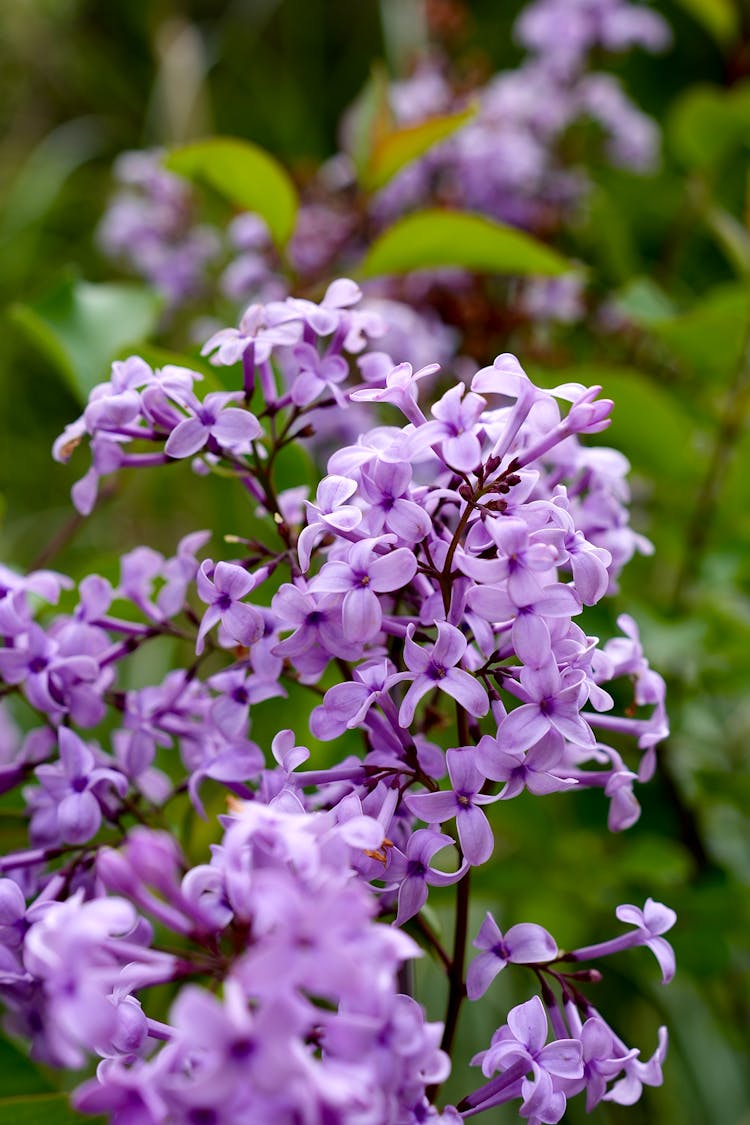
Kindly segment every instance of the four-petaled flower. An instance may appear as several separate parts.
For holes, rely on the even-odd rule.
[[[406,693],[399,711],[399,724],[405,728],[411,725],[418,702],[429,692],[437,688],[453,697],[472,716],[481,717],[489,710],[489,701],[486,691],[474,676],[457,666],[467,649],[467,640],[457,628],[446,622],[437,622],[438,639],[430,648],[418,646],[413,640],[415,625],[409,625],[404,646],[404,660],[409,671],[396,674],[389,680],[389,685],[408,679],[413,681]]]
[[[530,923],[522,923],[512,926],[503,936],[492,914],[488,912],[473,943],[475,947],[483,951],[470,965],[466,982],[468,999],[476,1000],[484,994],[496,976],[508,963],[527,964],[536,964],[550,962],[558,955],[557,944],[549,933],[541,926]]]
[[[203,652],[205,636],[219,621],[231,639],[244,646],[250,646],[262,636],[264,631],[264,621],[260,610],[241,601],[259,582],[259,574],[251,575],[242,566],[220,561],[214,566],[212,560],[206,559],[200,566],[197,577],[197,587],[199,596],[208,606],[201,622],[196,642],[196,654]]]

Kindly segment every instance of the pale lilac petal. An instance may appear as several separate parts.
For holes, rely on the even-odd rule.
[[[440,688],[460,703],[463,708],[475,717],[483,717],[489,709],[489,699],[483,686],[471,674],[456,668],[451,668],[439,682]]]
[[[538,1064],[552,1074],[564,1078],[579,1078],[583,1076],[582,1047],[580,1041],[572,1039],[560,1039],[544,1047],[537,1057]]]
[[[264,621],[260,611],[253,606],[240,603],[235,603],[223,616],[223,623],[230,635],[241,644],[248,647],[257,641],[264,633]]]
[[[666,984],[670,982],[674,976],[676,966],[675,955],[671,945],[666,939],[659,937],[653,937],[647,942],[648,946],[654,954],[658,962],[662,972],[662,983]]]
[[[442,443],[442,451],[443,457],[449,466],[464,472],[472,472],[481,461],[481,447],[478,439],[474,433],[467,431],[457,436],[449,438]]]
[[[303,368],[294,380],[291,391],[292,402],[297,406],[305,406],[313,402],[326,388],[325,382],[312,370],[308,368]]]
[[[593,747],[596,741],[590,727],[580,716],[552,713],[549,717],[550,723],[562,736],[577,745],[585,747]]]
[[[487,912],[476,937],[472,944],[477,948],[485,950],[490,950],[502,941],[503,935],[496,921],[491,913]]]
[[[677,919],[675,911],[661,903],[649,898],[645,902],[643,914],[644,923],[652,934],[663,934],[673,927]]]
[[[377,592],[389,592],[400,588],[410,582],[416,573],[417,567],[417,561],[413,552],[405,548],[398,548],[388,554],[377,558],[370,565],[368,571],[371,589]]]
[[[340,278],[333,281],[328,287],[321,303],[325,308],[347,308],[357,303],[362,298],[362,292],[358,285],[352,280],[347,278]]]
[[[221,411],[211,430],[212,434],[220,444],[230,447],[248,444],[262,433],[262,429],[256,417],[248,411],[237,408],[229,408]]]
[[[431,531],[432,523],[427,513],[414,502],[399,498],[394,503],[386,517],[386,526],[401,539],[410,543],[418,543]]]
[[[79,737],[70,729],[66,727],[61,727],[58,735],[60,754],[60,758],[66,774],[70,778],[77,778],[84,777],[90,773],[94,767],[94,757],[91,751]]]
[[[429,667],[431,660],[431,656],[429,652],[418,645],[413,640],[413,634],[414,630],[413,626],[409,626],[405,640],[404,647],[404,660],[407,666],[411,671],[421,673],[425,671]]]
[[[462,657],[467,647],[467,641],[463,634],[456,628],[446,622],[439,622],[437,627],[438,637],[434,647],[433,658],[435,662],[446,667],[454,666]]]
[[[484,813],[477,807],[472,805],[467,808],[460,807],[456,815],[456,822],[460,843],[466,860],[473,866],[479,865],[487,861],[492,854],[494,846],[494,838],[492,830]]]
[[[546,1012],[539,996],[534,996],[528,1001],[514,1008],[508,1013],[507,1022],[510,1029],[517,1040],[527,1047],[531,1054],[535,1055],[541,1050],[546,1041],[548,1028]]]
[[[196,640],[196,654],[201,655],[204,648],[204,641],[207,634],[221,619],[221,612],[214,606],[209,606],[202,618]]]
[[[542,927],[536,924],[522,923],[512,926],[505,935],[505,943],[509,951],[509,959],[515,963],[523,964],[542,963],[550,961],[556,958],[558,953],[557,944],[551,935]]]
[[[379,632],[382,621],[382,615],[380,606],[377,596],[368,587],[359,587],[348,592],[344,598],[342,610],[342,618],[344,634],[348,640],[365,642],[371,640]]]
[[[217,591],[227,595],[234,601],[240,599],[252,590],[255,585],[255,577],[242,567],[231,563],[220,561],[214,569],[213,580]]]
[[[74,793],[64,798],[57,807],[57,817],[60,830],[63,838],[67,843],[76,844],[84,843],[91,839],[97,832],[101,823],[101,809],[97,800],[90,791],[86,790],[80,793]]]
[[[404,799],[407,806],[412,813],[426,823],[441,823],[456,816],[457,806],[455,794],[451,791],[441,791],[427,794],[407,794]]]
[[[534,668],[549,658],[551,643],[549,629],[545,621],[534,613],[520,613],[514,622],[511,633],[513,646],[517,655],[523,664]]]
[[[549,728],[548,719],[542,715],[537,706],[533,704],[527,704],[519,707],[509,713],[500,725],[497,738],[501,750],[521,751],[525,750],[540,740],[547,732]]]
[[[205,425],[196,418],[189,418],[179,423],[169,436],[164,448],[167,455],[174,458],[183,458],[194,455],[204,446],[209,436],[209,427]]]
[[[470,1000],[477,1000],[486,992],[492,982],[501,970],[506,966],[508,962],[491,952],[484,952],[474,959],[469,967],[466,980],[467,995]]]
[[[624,904],[617,907],[615,913],[618,920],[639,927],[645,927],[645,918],[643,912],[637,907],[631,904]]]
[[[426,902],[428,895],[428,888],[425,880],[417,876],[409,876],[401,883],[398,894],[398,912],[394,923],[399,926],[419,912]]]

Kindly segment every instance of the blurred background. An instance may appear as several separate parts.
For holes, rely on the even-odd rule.
[[[608,636],[619,612],[638,619],[651,663],[667,680],[672,730],[653,783],[638,790],[643,816],[627,833],[607,834],[605,805],[598,794],[518,800],[494,807],[499,857],[478,874],[475,928],[490,905],[502,921],[537,920],[568,946],[610,936],[614,906],[652,896],[676,909],[677,978],[663,990],[648,953],[621,958],[608,974],[600,1005],[625,1040],[652,1054],[659,1023],[670,1025],[671,1044],[664,1085],[631,1109],[601,1105],[594,1120],[637,1125],[749,1125],[750,745],[750,215],[750,11],[743,0],[663,0],[650,6],[671,28],[671,42],[658,55],[639,48],[596,59],[597,69],[616,76],[637,108],[653,121],[659,152],[647,170],[617,165],[566,139],[591,183],[573,221],[532,228],[587,271],[582,315],[534,324],[497,316],[464,352],[482,366],[503,350],[516,351],[531,375],[602,383],[617,405],[606,440],[632,462],[633,523],[657,548],[626,568],[621,590],[594,622]],[[0,10],[0,440],[0,557],[12,566],[53,565],[78,577],[90,570],[113,571],[117,551],[143,542],[170,552],[180,535],[202,526],[236,531],[245,517],[241,498],[183,473],[144,474],[127,481],[88,521],[73,518],[68,489],[81,471],[51,462],[51,442],[81,410],[80,383],[70,377],[70,355],[111,357],[144,336],[160,347],[190,353],[190,335],[179,318],[169,319],[143,279],[129,293],[133,337],[120,338],[106,303],[70,304],[81,283],[125,282],[131,275],[103,252],[96,234],[114,190],[113,163],[124,152],[170,146],[215,132],[262,145],[287,167],[301,191],[314,194],[318,168],[342,148],[341,117],[377,73],[389,81],[409,79],[421,58],[439,56],[464,92],[520,65],[525,53],[512,29],[523,7],[517,0],[358,0],[197,0],[193,4],[153,0],[4,0]],[[498,1020],[471,1010],[459,1030],[466,1059],[486,1042]],[[523,999],[523,981],[500,981],[497,1006]],[[21,1067],[0,1092],[22,1093],[29,1076]],[[439,1019],[442,1001],[427,968],[423,982]],[[571,1101],[566,1121],[584,1120],[583,1108]]]

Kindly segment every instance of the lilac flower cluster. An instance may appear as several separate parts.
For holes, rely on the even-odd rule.
[[[194,203],[191,190],[184,180],[164,170],[161,162],[162,154],[157,150],[125,153],[116,162],[114,172],[120,186],[98,228],[98,240],[104,252],[146,279],[164,297],[168,309],[173,309],[202,293],[207,281],[207,269],[220,253],[221,239],[217,229],[196,222]]]
[[[372,229],[381,229],[406,212],[437,204],[475,212],[549,236],[577,215],[591,185],[588,174],[567,143],[571,130],[592,123],[600,134],[605,157],[611,164],[646,173],[658,162],[659,132],[656,123],[636,106],[612,73],[590,69],[594,52],[621,52],[635,47],[661,52],[670,43],[669,27],[656,12],[626,0],[534,0],[521,11],[514,34],[528,55],[517,68],[496,73],[483,87],[456,93],[445,62],[433,56],[421,60],[411,76],[392,82],[387,92],[395,127],[411,127],[437,116],[477,105],[476,116],[451,137],[409,163],[369,200],[358,197],[352,152],[358,132],[356,106],[345,113],[340,130],[342,151],[323,165],[303,196],[288,254],[294,272],[305,286],[348,269],[361,257]],[[253,214],[236,215],[225,232],[195,224],[196,201],[188,184],[161,168],[159,152],[133,153],[122,156],[115,169],[120,185],[99,227],[99,241],[105,252],[138,273],[164,295],[169,311],[212,289],[236,304],[273,302],[287,297],[291,285],[262,218]],[[397,287],[381,281],[371,288],[375,301],[388,300],[391,330],[401,336],[399,357],[419,367],[424,363],[424,343],[439,335],[445,360],[455,356],[457,337],[425,303],[423,278]],[[507,299],[521,319],[543,324],[576,322],[583,316],[583,277],[575,275],[517,286]]]
[[[613,164],[647,172],[658,157],[658,127],[634,105],[613,75],[588,69],[594,49],[619,52],[637,45],[651,51],[663,50],[669,43],[669,28],[657,13],[624,0],[536,0],[524,8],[516,24],[516,38],[530,54],[517,68],[496,74],[484,87],[470,95],[479,105],[475,119],[396,177],[377,197],[373,206],[382,222],[415,207],[434,195],[450,203],[516,225],[541,230],[555,229],[585,193],[589,184],[584,171],[565,158],[561,144],[573,125],[590,118],[604,134],[606,155]],[[467,95],[456,100],[437,60],[425,60],[411,78],[393,84],[389,103],[398,123],[407,125],[462,107]]]
[[[675,916],[658,902],[618,907],[626,934],[567,953],[536,923],[518,922],[503,934],[489,914],[474,939],[479,955],[465,973],[470,871],[493,856],[494,832],[485,810],[520,795],[599,788],[609,800],[609,827],[620,831],[639,817],[634,785],[653,774],[656,746],[667,733],[663,680],[647,665],[633,619],[620,617],[621,635],[601,644],[579,624],[585,610],[611,591],[626,560],[649,545],[628,526],[626,461],[612,450],[581,443],[607,427],[612,403],[579,383],[539,389],[507,353],[463,383],[442,386],[435,362],[417,369],[371,347],[388,326],[361,306],[357,285],[340,278],[318,303],[291,297],[249,307],[237,327],[218,330],[204,346],[214,363],[233,369],[237,390],[199,393],[200,375],[177,366],[155,371],[136,356],[118,364],[54,447],[60,460],[88,441],[94,463],[72,493],[79,511],[90,512],[103,473],[180,461],[234,478],[268,520],[275,541],[242,540],[243,558],[199,558],[210,533],[187,534],[170,559],[145,546],[123,555],[117,586],[92,573],[77,586],[55,572],[0,573],[0,691],[29,729],[23,737],[4,722],[0,789],[21,788],[29,823],[29,847],[0,858],[0,990],[11,1030],[30,1039],[35,1057],[74,1070],[98,1056],[97,1073],[74,1094],[79,1110],[146,1125],[303,1121],[315,1125],[412,1125],[463,1120],[514,1098],[530,1123],[559,1121],[568,1098],[585,1090],[588,1108],[605,1099],[627,1104],[660,1080],[667,1033],[648,1062],[624,1044],[580,988],[599,979],[600,970],[576,966],[641,945],[653,950],[667,982],[675,962],[664,936]],[[464,997],[477,1003],[507,965],[526,967],[540,992],[513,1010],[475,1060],[486,1080],[455,1106],[437,1107]],[[313,499],[302,487],[277,493],[273,465],[281,449],[351,415],[359,436],[335,450]],[[333,765],[321,767],[291,729],[280,730],[267,749],[251,737],[254,706],[285,695],[295,683],[315,697],[308,728],[317,739],[346,746]],[[445,1023],[427,1023],[404,970],[421,949],[401,929],[406,923],[447,969]],[[180,641],[189,657],[156,685],[125,688],[127,664],[158,636]],[[421,912],[433,887],[456,887],[455,947],[450,955]],[[188,807],[218,826],[209,857],[184,854],[174,838]],[[632,696],[621,715],[608,688],[615,683]],[[157,1006],[160,984],[176,997],[167,1011]],[[215,818],[216,798],[224,793],[230,812]],[[351,731],[361,735],[361,754],[351,753]]]

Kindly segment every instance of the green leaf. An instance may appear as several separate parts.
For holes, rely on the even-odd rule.
[[[0,1035],[0,1107],[3,1099],[51,1091],[51,1085],[39,1067],[37,1067],[15,1043]]]
[[[359,178],[364,179],[373,151],[384,137],[393,132],[393,114],[390,106],[388,90],[389,86],[387,72],[381,63],[374,63],[369,78],[355,100],[350,111],[350,119],[351,123],[348,140],[348,149]]]
[[[66,380],[74,394],[83,402],[96,384],[108,378],[112,360],[129,348],[134,348],[155,330],[162,305],[161,298],[153,291],[143,286],[128,283],[94,284],[78,280],[68,279],[32,303],[12,305],[11,317],[33,343],[45,352]]]
[[[694,484],[699,468],[690,441],[696,425],[677,394],[672,394],[634,368],[600,363],[590,363],[543,373],[543,385],[573,381],[579,381],[586,385],[602,385],[604,396],[614,400],[611,429],[607,431],[605,444],[614,446],[626,454],[642,473],[645,469],[654,478],[672,486],[686,499],[685,492],[688,485]]]
[[[682,6],[717,40],[720,45],[724,45],[732,41],[738,33],[738,21],[739,9],[732,0],[679,0]]]
[[[52,206],[70,175],[81,165],[96,155],[101,146],[101,127],[94,117],[80,117],[67,122],[51,131],[36,147],[22,166],[6,198],[0,220],[0,244],[18,231],[43,219]]]
[[[0,1120],[10,1122],[14,1125],[81,1125],[82,1120],[94,1124],[103,1118],[84,1117],[70,1106],[68,1094],[36,1094],[31,1095],[0,1098]]]
[[[745,284],[733,284],[716,287],[684,313],[651,325],[651,330],[689,370],[705,381],[707,377],[724,380],[733,374],[741,358],[750,319],[750,292]]]
[[[3,809],[0,813],[0,851],[5,854],[28,848],[28,818],[24,810],[9,810]]]
[[[670,296],[651,278],[640,276],[632,279],[616,296],[616,304],[635,324],[647,326],[658,323],[675,315],[677,310]]]
[[[455,267],[495,274],[534,275],[556,276],[569,271],[573,266],[555,251],[523,232],[472,213],[435,209],[412,214],[402,219],[384,232],[371,246],[358,270],[358,275],[364,278],[393,274],[402,274],[421,269]]]
[[[668,122],[668,135],[673,152],[686,167],[708,170],[713,168],[733,152],[750,143],[750,81],[737,84],[729,90],[706,85],[691,87],[675,104]]]
[[[266,151],[250,142],[236,138],[217,136],[194,142],[172,150],[165,159],[165,166],[170,170],[192,181],[203,183],[211,187],[236,206],[259,214],[266,222],[277,246],[284,246],[293,232],[298,204],[296,190],[290,176],[280,163]]]
[[[434,145],[456,132],[476,115],[477,107],[472,106],[460,112],[433,117],[418,124],[383,134],[372,146],[369,156],[361,170],[359,179],[366,190],[373,191],[382,187],[405,166],[428,151]]]

